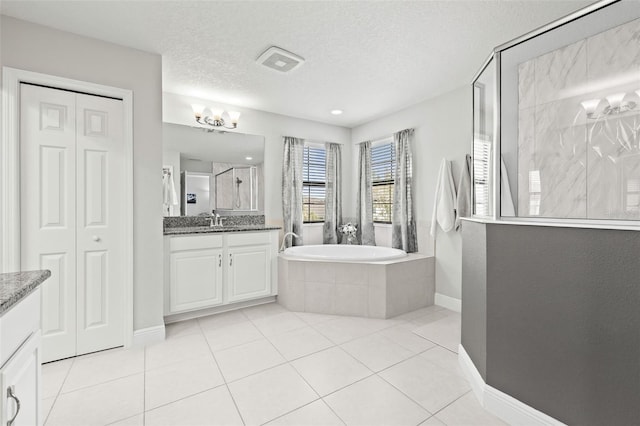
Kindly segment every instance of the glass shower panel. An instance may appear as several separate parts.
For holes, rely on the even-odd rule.
[[[491,216],[493,212],[493,172],[492,159],[494,147],[495,86],[496,77],[495,70],[495,62],[492,58],[473,83],[473,215],[478,216]]]
[[[216,199],[216,208],[222,210],[253,211],[258,210],[258,178],[257,167],[251,166],[249,167],[233,167],[216,175],[215,179]]]
[[[521,217],[640,220],[640,20],[622,11],[621,7],[604,9],[600,18],[590,15],[501,51],[501,153],[505,164],[502,175],[517,177],[517,183],[511,186],[511,194],[516,206],[517,215]]]

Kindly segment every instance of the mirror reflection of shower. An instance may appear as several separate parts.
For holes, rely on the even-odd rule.
[[[241,205],[240,196],[240,185],[241,185],[243,181],[238,177],[236,177],[236,186],[235,203],[235,207],[236,209],[240,209]]]
[[[257,210],[258,202],[258,181],[257,177],[258,173],[256,166],[232,166],[215,175],[215,191],[216,209],[221,210],[251,211]]]

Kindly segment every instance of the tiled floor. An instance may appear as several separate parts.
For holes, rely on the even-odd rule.
[[[140,349],[129,350],[117,349],[43,365],[44,414],[47,426],[98,425],[296,425],[503,425],[501,421],[483,410],[476,400],[458,365],[456,353],[460,339],[460,315],[439,307],[430,307],[389,320],[381,320],[290,312],[275,303],[169,325],[165,342]]]

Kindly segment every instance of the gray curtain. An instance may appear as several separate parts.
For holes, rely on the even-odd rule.
[[[418,251],[417,242],[415,216],[413,200],[412,164],[411,141],[414,131],[413,129],[407,129],[393,134],[396,163],[394,182],[394,197],[392,217],[392,247],[402,249],[409,253]]]
[[[303,203],[302,197],[303,173],[303,139],[284,136],[284,143],[282,183],[282,199],[283,211],[284,233],[293,232],[297,234],[300,238],[289,237],[285,238],[285,246],[288,247],[292,245],[302,245]]]
[[[325,206],[325,216],[323,230],[323,244],[340,244],[342,235],[338,230],[338,226],[342,225],[342,163],[341,158],[342,148],[340,144],[334,143],[326,143],[326,183]]]
[[[358,226],[356,235],[359,243],[363,245],[375,245],[375,233],[373,221],[373,207],[372,186],[371,163],[371,142],[367,141],[359,144],[358,177],[358,186],[356,204],[357,202],[357,224]]]

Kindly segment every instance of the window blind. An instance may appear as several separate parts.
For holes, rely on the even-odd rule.
[[[474,213],[479,216],[489,216],[491,212],[490,208],[491,202],[490,174],[491,170],[491,142],[480,139],[475,139],[474,144],[474,159],[473,163],[474,179],[474,194],[475,198],[474,209]]]
[[[392,142],[376,145],[371,148],[371,157],[373,208],[373,218],[374,222],[385,223],[391,223],[393,203],[393,195],[395,168],[395,153],[394,146]]]
[[[324,147],[318,147],[305,145],[304,149],[303,160],[303,223],[324,222],[325,210],[326,180],[326,152]]]

